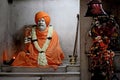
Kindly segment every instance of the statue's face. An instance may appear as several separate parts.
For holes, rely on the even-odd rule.
[[[38,26],[40,30],[40,31],[44,31],[46,29],[46,25],[45,20],[46,19],[42,18],[38,21]]]

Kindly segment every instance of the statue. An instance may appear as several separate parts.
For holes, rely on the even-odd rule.
[[[36,25],[30,26],[32,27],[27,27],[25,30],[24,36],[25,34],[24,40],[25,38],[24,44],[25,42],[25,47],[23,51],[20,51],[15,57],[14,55],[14,60],[12,64],[10,65],[14,66],[18,66],[27,67],[25,66],[33,67],[37,67],[46,68],[51,67],[55,69],[58,68],[56,67],[62,64],[62,60],[64,59],[64,54],[61,48],[59,43],[59,39],[57,34],[55,30],[54,31],[53,26],[49,25],[50,21],[50,16],[46,13],[42,11],[41,11],[37,13],[36,12],[35,19]]]

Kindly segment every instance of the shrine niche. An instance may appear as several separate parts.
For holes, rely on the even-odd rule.
[[[10,22],[6,29],[7,33],[6,47],[2,50],[1,51],[1,72],[10,72],[12,73],[8,73],[8,75],[13,73],[11,72],[41,72],[38,74],[42,75],[42,72],[48,72],[48,75],[55,71],[56,73],[57,71],[59,75],[61,75],[60,71],[61,72],[65,73],[73,68],[78,69],[77,72],[79,73],[74,73],[79,75],[80,60],[79,59],[80,57],[78,49],[79,39],[73,37],[79,36],[78,32],[77,33],[76,28],[78,31],[79,24],[78,15],[79,17],[79,0],[74,1],[74,0],[60,0],[59,4],[58,1],[54,0],[44,1],[46,0],[35,0],[37,1],[31,0],[8,0],[8,6],[10,6],[10,10],[8,10],[10,14],[8,18],[9,18]],[[44,28],[39,29],[38,26],[38,22],[39,22],[41,26],[41,22],[44,21],[45,25],[47,25],[44,32],[40,30],[44,30]],[[42,15],[42,18],[41,15],[35,17],[35,14],[40,11],[46,12]],[[64,9],[62,8],[67,8],[67,9],[61,12],[60,10]],[[62,4],[63,1],[64,1],[66,5]],[[69,30],[73,30],[71,34]],[[43,53],[50,53],[50,55],[46,54]],[[41,21],[37,20],[41,18]],[[50,56],[54,57],[50,59]],[[55,59],[55,56],[59,58]],[[49,14],[49,16],[47,15],[45,14]],[[45,32],[45,34],[41,33]],[[37,39],[41,39],[40,41]],[[50,48],[52,49],[48,49],[48,47]],[[48,56],[47,60],[46,56]],[[36,36],[41,35],[38,37]],[[57,5],[57,7],[54,6]],[[54,47],[51,46],[55,45],[54,46]],[[68,20],[69,17],[69,22]],[[58,38],[59,35],[59,40]],[[53,39],[54,36],[54,41]],[[55,43],[57,42],[58,44]],[[41,46],[43,45],[44,47]],[[41,53],[43,54],[38,54]],[[40,64],[39,66],[37,65]],[[28,75],[30,74],[25,74]]]

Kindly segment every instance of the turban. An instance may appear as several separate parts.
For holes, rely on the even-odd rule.
[[[47,26],[49,25],[50,21],[50,16],[46,13],[42,11],[38,12],[35,14],[35,20],[36,24],[38,24],[38,20],[42,18],[44,18]]]

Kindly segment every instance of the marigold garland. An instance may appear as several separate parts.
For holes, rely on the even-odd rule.
[[[44,65],[48,65],[48,63],[47,63],[46,54],[45,53],[47,48],[48,48],[50,42],[50,39],[46,39],[46,40],[43,46],[41,49],[37,41],[36,31],[35,30],[36,30],[36,27],[34,27],[32,28],[32,33],[31,34],[32,39],[34,41],[33,43],[35,47],[38,50],[39,53],[38,53],[38,63],[39,65],[43,65],[44,66]],[[48,30],[47,38],[49,37],[52,37],[52,33],[53,33],[53,27],[50,26]],[[35,41],[34,41],[35,40]]]

